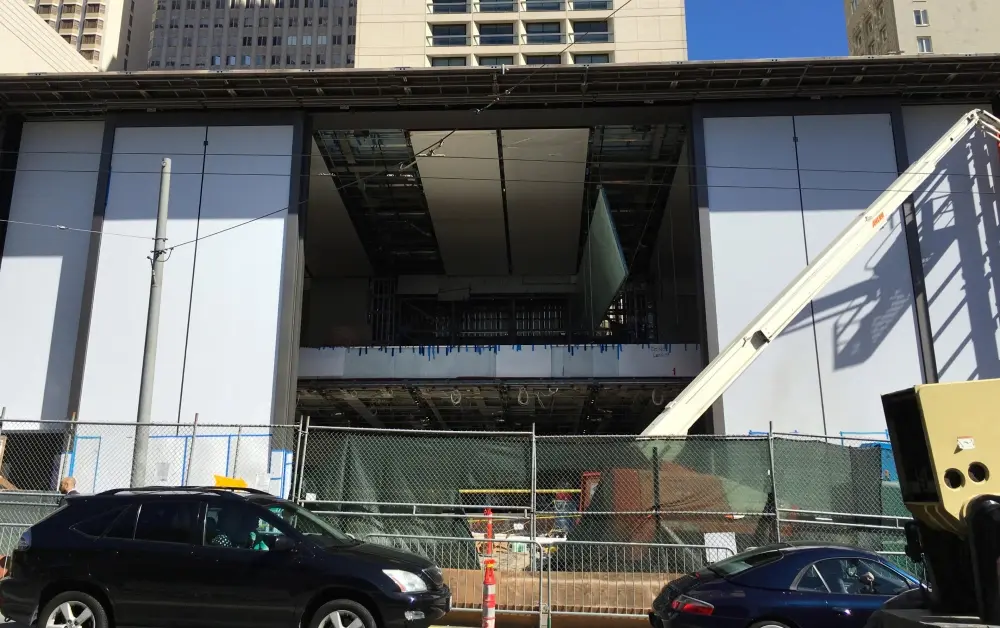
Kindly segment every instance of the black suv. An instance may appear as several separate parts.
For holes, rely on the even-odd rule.
[[[25,624],[71,628],[224,626],[234,628],[424,628],[450,610],[451,596],[438,567],[413,554],[358,541],[338,531],[306,509],[263,492],[243,489],[157,487],[140,489],[121,489],[93,495],[68,497],[58,510],[23,533],[8,561],[9,573],[0,583],[0,613]]]

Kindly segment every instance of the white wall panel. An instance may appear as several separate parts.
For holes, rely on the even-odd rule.
[[[792,118],[786,117],[705,119],[704,128],[708,209],[701,211],[702,238],[711,246],[704,251],[711,257],[704,261],[706,273],[712,273],[706,281],[706,306],[716,326],[709,328],[710,357],[714,358],[720,345],[726,346],[787,284],[806,263]],[[730,388],[716,408],[716,423],[723,419],[725,432],[736,434],[765,428],[772,419],[777,431],[823,432],[814,338],[809,328],[783,333]]]
[[[168,245],[179,244],[196,237],[205,127],[169,128],[121,128],[116,131],[107,204],[98,264],[79,413],[80,420],[121,423],[134,422],[136,417],[150,284],[150,253],[155,227],[161,160],[165,155],[173,159],[167,233]],[[152,415],[153,422],[177,422],[194,248],[186,245],[173,251],[165,265]]]
[[[574,274],[578,272],[577,262],[590,129],[505,130],[501,133],[513,273],[517,275]]]
[[[431,131],[410,133],[411,143],[418,155],[416,161],[446,273],[454,275],[506,275],[508,270],[497,133],[493,131]],[[438,146],[434,156],[419,156],[427,147]]]
[[[900,212],[893,212],[887,225],[828,285],[811,304],[827,434],[837,435],[843,432],[882,432],[885,427],[880,395],[920,383],[922,378],[914,314],[912,284]],[[897,178],[897,165],[890,115],[886,114],[802,116],[795,117],[808,260],[813,261],[831,241]]]
[[[0,268],[0,404],[7,408],[7,418],[62,420],[68,416],[69,390],[75,353],[90,238],[88,233],[21,224],[63,225],[71,229],[91,230],[103,136],[104,122],[82,122],[29,122],[23,128],[10,212]]]
[[[449,347],[445,346],[429,346],[306,348],[300,350],[299,376],[305,378],[394,379],[495,377],[506,378],[587,378],[594,377],[617,378],[692,378],[702,369],[701,350],[698,345],[636,345],[608,344],[604,345],[492,345]]]
[[[199,241],[192,296],[190,335],[181,416],[192,418],[198,412],[200,421],[220,424],[233,423],[267,425],[271,420],[275,381],[285,230],[292,160],[293,126],[246,127],[209,127],[200,230],[202,238],[229,228],[233,230]],[[278,210],[269,216],[244,225],[249,220]]]
[[[940,381],[957,381],[1000,377],[1000,328],[998,324],[998,291],[996,269],[1000,268],[1000,221],[995,184],[997,158],[995,142],[976,129],[954,148],[937,169],[935,174],[914,196],[938,374]],[[905,107],[903,113],[909,159],[915,160],[972,106],[968,105]]]

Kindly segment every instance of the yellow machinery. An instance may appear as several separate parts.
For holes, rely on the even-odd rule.
[[[966,617],[962,625],[1000,624],[1000,578],[997,573],[1000,556],[1000,379],[981,381],[923,385],[881,397],[904,501],[916,520],[907,528],[907,555],[926,566],[930,588],[923,610],[883,610],[871,619],[882,627],[938,625],[928,615]]]

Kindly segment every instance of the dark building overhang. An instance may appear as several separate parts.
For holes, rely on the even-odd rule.
[[[239,109],[290,109],[411,110],[455,107],[560,106],[607,106],[642,103],[683,104],[701,101],[798,98],[893,97],[922,102],[966,102],[992,99],[1000,89],[1000,54],[860,57],[628,64],[495,67],[439,67],[427,68],[236,71],[193,71],[10,75],[0,75],[0,109],[36,116],[90,115],[113,111],[157,111]]]

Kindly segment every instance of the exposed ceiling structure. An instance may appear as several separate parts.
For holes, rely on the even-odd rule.
[[[330,175],[312,177],[322,199],[309,203],[310,229],[306,256],[313,277],[429,274],[459,276],[543,276],[576,274],[598,188],[603,185],[627,261],[634,271],[645,271],[686,135],[683,123],[656,125],[557,129],[416,131],[392,130],[323,130],[315,136],[322,159]],[[324,234],[337,229],[336,241],[327,242]],[[367,264],[358,259],[358,250],[366,251]],[[327,226],[312,230],[314,220]]]
[[[585,381],[563,382],[469,382],[447,383],[409,382],[369,384],[359,382],[299,381],[299,412],[309,417],[313,425],[415,429],[529,431],[533,421],[539,434],[632,434],[640,432],[665,404],[678,394],[687,382],[599,382]]]

